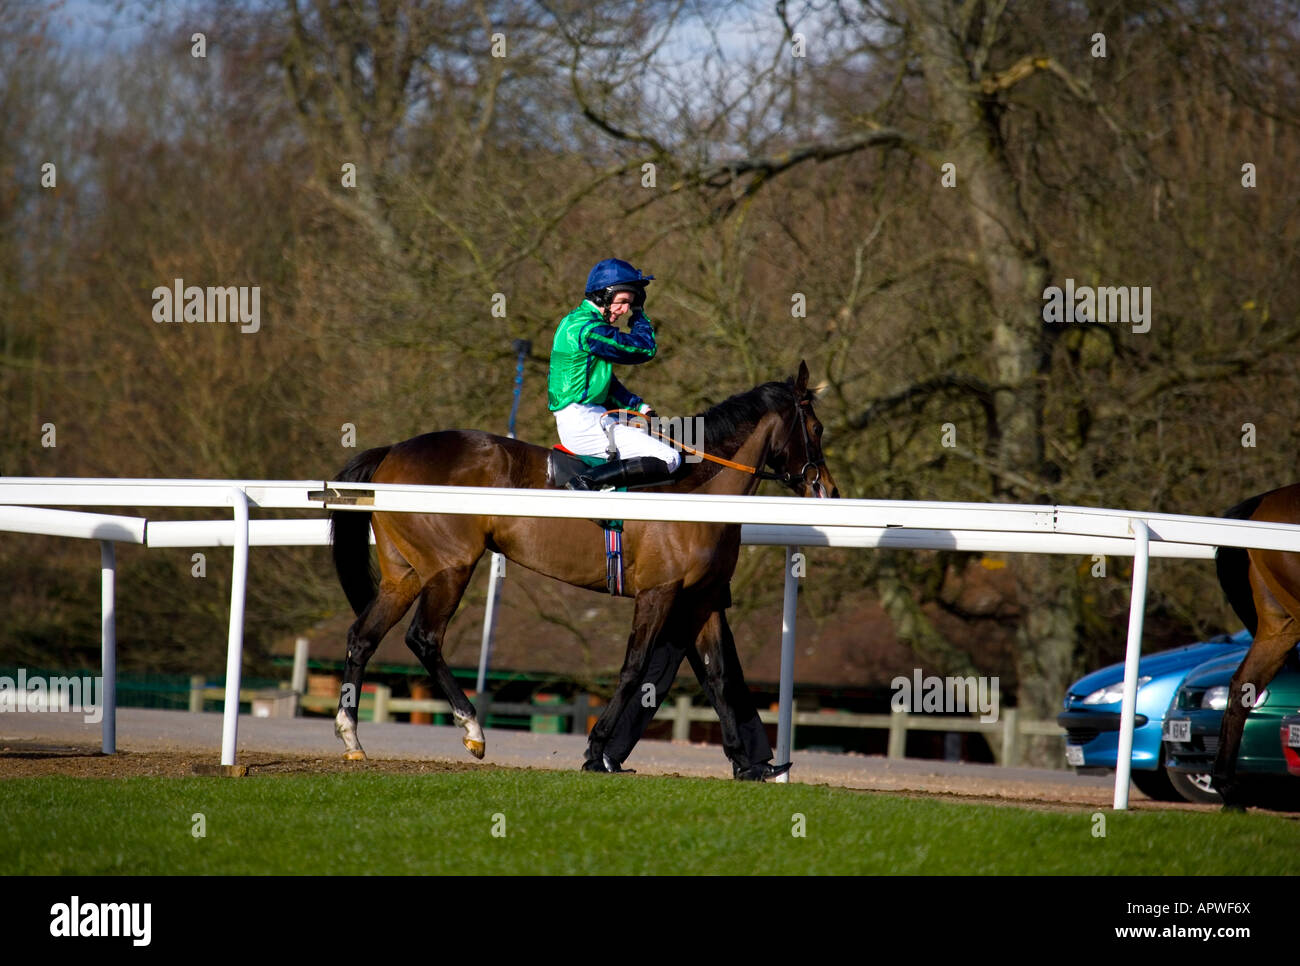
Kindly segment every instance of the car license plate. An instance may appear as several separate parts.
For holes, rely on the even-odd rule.
[[[1288,747],[1300,748],[1300,724],[1290,724],[1288,727]]]
[[[1083,747],[1078,745],[1066,745],[1066,754],[1067,764],[1071,766],[1081,766],[1085,765]],[[1293,732],[1300,731],[1300,727],[1292,726]]]
[[[1168,742],[1185,743],[1190,741],[1190,730],[1191,722],[1187,719],[1170,719],[1165,721],[1163,739]]]

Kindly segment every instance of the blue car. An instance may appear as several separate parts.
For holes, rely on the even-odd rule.
[[[1140,660],[1135,724],[1131,762],[1131,778],[1140,791],[1152,799],[1168,801],[1216,802],[1220,800],[1209,784],[1209,776],[1170,771],[1165,768],[1162,727],[1165,714],[1173,696],[1188,673],[1208,661],[1240,661],[1250,646],[1252,636],[1245,628],[1232,636],[1222,635],[1206,641],[1143,656]],[[1067,731],[1066,759],[1068,764],[1079,769],[1116,769],[1124,668],[1122,661],[1087,675],[1070,686],[1058,724]]]

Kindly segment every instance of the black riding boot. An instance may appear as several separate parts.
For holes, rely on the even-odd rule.
[[[582,475],[572,478],[565,487],[573,490],[594,491],[609,487],[649,485],[668,481],[673,476],[665,461],[651,457],[634,457],[629,459],[613,461],[588,470]]]

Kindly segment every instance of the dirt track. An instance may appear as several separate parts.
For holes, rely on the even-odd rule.
[[[397,724],[361,724],[361,738],[372,760],[361,763],[345,762],[328,718],[259,719],[240,717],[238,762],[249,766],[249,776],[334,773],[365,771],[389,774],[428,774],[493,767],[519,767],[569,770],[579,767],[586,741],[581,736],[488,730],[488,759],[477,763],[462,750],[459,728]],[[58,774],[81,777],[188,776],[196,763],[216,764],[219,758],[221,715],[125,708],[118,713],[118,755],[99,755],[100,729],[77,714],[24,713],[0,715],[0,779]],[[1103,808],[1111,806],[1113,780],[1061,771],[796,751],[791,780],[871,791],[928,795],[1053,808]],[[643,741],[626,764],[642,774],[730,778],[730,768],[718,746]],[[1151,802],[1133,788],[1130,798],[1133,809],[1206,809],[1211,807]]]
[[[104,755],[96,749],[44,746],[34,743],[16,743],[0,747],[0,778],[23,778],[53,775],[94,778],[155,777],[191,777],[196,764],[213,762],[212,756],[181,752],[121,752],[115,756]],[[439,761],[413,761],[391,760],[357,763],[344,761],[340,758],[314,758],[270,752],[256,752],[239,755],[239,763],[247,766],[249,776],[375,772],[387,774],[429,774],[466,771],[485,766]]]

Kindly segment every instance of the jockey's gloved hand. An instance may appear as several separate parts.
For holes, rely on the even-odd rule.
[[[637,413],[649,419],[653,418],[657,419],[658,415],[651,405],[643,401],[634,408]]]

